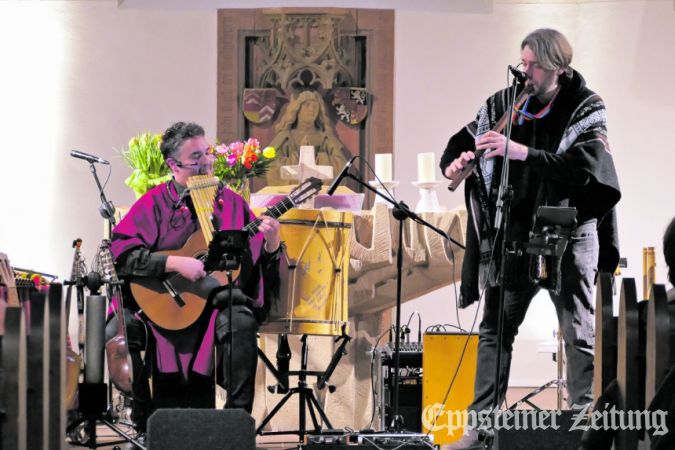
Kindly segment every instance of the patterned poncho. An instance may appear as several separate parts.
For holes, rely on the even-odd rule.
[[[514,190],[508,241],[526,241],[528,232],[532,229],[537,206],[570,206],[578,209],[578,222],[596,218],[599,225],[600,250],[598,270],[613,272],[618,262],[618,239],[614,207],[621,197],[618,180],[607,139],[605,106],[601,98],[585,86],[585,80],[574,70],[570,76],[561,78],[561,88],[551,107],[549,114],[542,118],[523,122],[515,118],[511,139],[529,147],[526,161],[511,161],[510,180]],[[503,158],[480,161],[480,175],[470,176],[465,182],[465,197],[469,218],[466,240],[467,248],[462,269],[461,306],[465,307],[479,298],[479,288],[483,287],[479,274],[485,274],[486,253],[490,251],[488,230],[492,228],[497,190]],[[440,163],[442,171],[464,151],[475,151],[475,138],[494,128],[506,110],[508,103],[508,90],[502,90],[491,96],[480,109],[475,120],[450,138]],[[481,209],[481,189],[485,200]]]

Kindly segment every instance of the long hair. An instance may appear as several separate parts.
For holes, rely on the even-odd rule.
[[[299,93],[293,94],[289,103],[283,115],[275,126],[276,133],[294,128],[297,122],[298,113],[303,103],[310,101],[316,101],[319,106],[319,111],[314,124],[316,128],[322,131],[326,131],[329,127],[330,121],[326,111],[322,97],[316,91],[306,90]]]
[[[541,28],[533,31],[524,38],[521,44],[521,50],[528,46],[536,56],[537,61],[542,68],[547,70],[564,69],[566,73],[571,71],[570,66],[573,55],[573,50],[569,42],[565,36],[557,30],[545,28]]]

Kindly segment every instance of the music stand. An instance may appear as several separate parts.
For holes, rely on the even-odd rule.
[[[400,359],[401,302],[402,284],[403,256],[403,221],[409,218],[415,222],[429,228],[462,249],[466,248],[443,231],[423,219],[409,208],[403,201],[399,202],[369,185],[348,171],[352,161],[351,160],[340,175],[344,178],[347,177],[352,179],[360,185],[374,193],[389,203],[393,205],[393,215],[399,222],[397,260],[396,314],[395,354],[394,383],[393,401],[394,405],[392,419],[389,430],[395,432],[403,432],[403,418],[398,414],[399,406],[399,381]],[[335,179],[339,182],[340,178]]]
[[[227,359],[228,357],[228,364],[226,385],[227,399],[226,404],[231,403],[232,393],[232,376],[233,356],[232,352],[234,343],[232,327],[233,285],[233,271],[238,269],[241,265],[241,261],[248,247],[248,242],[249,232],[245,230],[221,230],[214,233],[212,240],[209,244],[208,251],[204,264],[205,271],[225,271],[228,282],[227,286],[228,294],[228,337],[229,345]],[[221,289],[214,293],[214,294],[223,290]]]

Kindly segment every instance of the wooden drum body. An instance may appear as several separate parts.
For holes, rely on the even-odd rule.
[[[349,246],[350,234],[353,218],[351,213],[328,210],[309,210],[295,209],[287,212],[280,220],[281,226],[280,235],[286,246],[281,265],[281,285],[280,300],[270,308],[268,322],[261,327],[261,332],[270,333],[325,335],[341,335],[343,326],[348,323],[348,295],[347,291],[349,260]]]

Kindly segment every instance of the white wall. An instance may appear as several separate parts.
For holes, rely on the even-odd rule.
[[[603,96],[608,106],[610,140],[624,194],[618,210],[622,253],[630,261],[625,275],[641,278],[641,248],[647,244],[657,247],[659,280],[666,280],[661,245],[662,232],[675,211],[669,197],[675,186],[672,176],[673,159],[675,91],[670,82],[675,66],[675,12],[672,1],[535,2],[445,1],[333,1],[163,2],[156,0],[126,0],[119,9],[115,0],[83,2],[0,1],[0,128],[3,134],[0,143],[0,251],[8,253],[14,265],[69,276],[72,253],[70,243],[74,237],[83,237],[86,257],[90,261],[102,234],[98,195],[87,163],[68,157],[71,148],[93,153],[111,160],[112,173],[106,192],[116,205],[132,203],[133,195],[123,182],[130,172],[116,153],[132,135],[145,130],[160,132],[174,120],[192,120],[202,123],[211,137],[215,134],[216,100],[216,7],[323,6],[396,8],[395,93],[395,175],[402,183],[397,196],[414,205],[418,193],[410,184],[415,177],[416,153],[434,150],[439,158],[449,136],[470,120],[485,97],[505,84],[505,65],[519,61],[519,42],[529,30],[544,26],[556,27],[566,34],[576,49],[573,65],[583,73],[591,87]],[[553,310],[545,294],[534,301],[516,344],[512,383],[532,386],[553,377],[555,368],[548,355],[536,354],[536,343],[550,338],[555,322]],[[456,323],[452,286],[404,305],[403,320],[414,310],[422,312],[424,327],[436,323]],[[439,190],[440,200],[451,208],[463,202],[461,193],[449,193],[443,185]],[[475,308],[460,312],[462,325],[469,328]],[[106,166],[99,166],[102,182],[107,176]]]
[[[173,121],[186,119],[201,122],[210,132],[216,128],[216,18],[214,12],[117,10],[117,2],[0,2],[0,100],[0,122],[3,136],[0,142],[0,203],[3,209],[0,224],[0,247],[16,266],[69,276],[72,259],[71,241],[76,237],[84,238],[84,255],[89,263],[102,236],[103,225],[98,210],[100,203],[95,182],[87,162],[69,157],[71,148],[95,154],[111,161],[112,173],[105,193],[117,205],[129,205],[135,197],[123,182],[130,172],[115,149],[122,149],[132,135],[147,130],[161,132]],[[108,176],[108,166],[98,165],[102,184]]]

